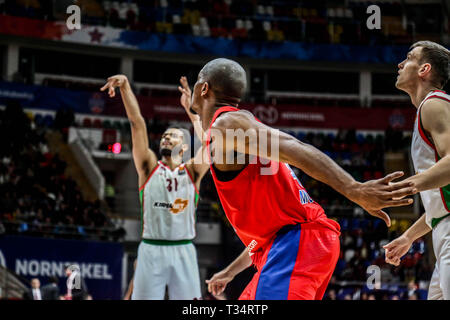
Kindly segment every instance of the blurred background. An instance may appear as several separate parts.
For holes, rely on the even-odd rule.
[[[173,124],[192,130],[189,120],[179,103],[178,82],[183,74],[193,86],[201,66],[215,57],[229,57],[241,63],[247,71],[249,91],[241,107],[251,111],[261,120],[319,148],[360,181],[379,178],[395,170],[403,170],[407,176],[414,174],[409,151],[415,110],[406,94],[396,89],[397,64],[404,59],[410,45],[419,40],[432,40],[449,48],[449,0],[400,0],[378,1],[350,0],[264,0],[152,0],[120,1],[84,0],[0,0],[0,299],[25,299],[33,287],[57,284],[60,296],[67,294],[65,265],[76,263],[80,266],[86,289],[83,299],[122,299],[131,277],[140,239],[140,216],[137,175],[132,161],[130,128],[120,97],[110,99],[98,90],[109,76],[120,73],[129,77],[147,122],[150,145],[157,152],[161,135],[167,126]],[[396,299],[403,300],[426,299],[428,284],[435,263],[429,235],[417,240],[398,268],[385,264],[382,246],[405,231],[423,212],[418,195],[413,206],[388,210],[392,219],[392,227],[388,228],[333,190],[295,170],[313,199],[323,206],[327,215],[341,224],[341,255],[324,299],[341,300]],[[204,299],[216,299],[207,293],[204,281],[230,263],[244,248],[224,215],[209,173],[202,181],[197,217],[196,243]],[[250,268],[234,279],[221,298],[236,299],[255,272]],[[68,5],[81,6],[81,30],[69,30],[66,25]],[[377,264],[381,270],[381,288],[371,291],[366,285],[366,268]],[[369,30],[365,24],[370,15],[366,10],[373,3],[381,9],[381,29]]]

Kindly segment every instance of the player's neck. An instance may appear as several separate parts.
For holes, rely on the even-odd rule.
[[[177,157],[174,159],[170,156],[163,156],[161,160],[161,162],[162,162],[172,170],[173,170],[179,166],[180,166],[182,162],[182,158],[181,157]]]
[[[409,94],[411,98],[412,104],[418,109],[420,105],[425,98],[430,92],[436,90],[440,90],[437,87],[430,84],[427,84],[423,85],[418,85],[416,89],[409,92]]]
[[[204,107],[200,116],[202,124],[202,128],[206,133],[209,129],[215,113],[216,109],[214,106],[215,105],[209,105]]]

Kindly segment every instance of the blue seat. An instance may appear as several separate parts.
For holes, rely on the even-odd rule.
[[[345,218],[343,218],[339,221],[340,227],[341,225],[341,230],[345,231],[349,230],[349,219]]]
[[[361,229],[365,230],[367,227],[369,223],[370,222],[366,219],[362,219],[361,221],[360,219],[359,225]]]
[[[26,223],[22,223],[21,225],[20,223],[19,232],[24,232],[28,231],[28,224]]]
[[[36,114],[34,118],[34,121],[37,126],[42,126],[43,124],[43,116],[40,114]]]
[[[365,138],[363,134],[359,133],[358,135],[357,133],[356,139],[358,143],[363,143],[365,142]]]
[[[86,235],[86,233],[84,227],[80,226],[78,226],[77,230],[78,228],[78,233],[82,235]]]
[[[353,230],[361,228],[360,223],[361,220],[357,218],[353,218],[355,219],[352,219],[352,223],[351,230]]]
[[[49,115],[46,115],[43,120],[43,124],[47,127],[52,127],[53,125],[54,120],[53,116]]]
[[[427,290],[422,289],[418,289],[416,292],[418,296],[418,299],[421,300],[427,300],[428,292]]]

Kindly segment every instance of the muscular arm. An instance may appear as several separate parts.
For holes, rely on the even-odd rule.
[[[440,188],[450,184],[450,103],[437,98],[426,101],[421,110],[421,116],[422,124],[425,130],[430,133],[440,159],[439,161],[427,170],[417,174],[405,180],[406,181],[412,181],[419,192],[432,189]]]
[[[412,199],[393,200],[393,198],[400,198],[414,193],[413,189],[409,187],[410,183],[398,183],[393,186],[388,185],[390,181],[403,175],[403,173],[399,172],[389,175],[382,179],[360,183],[354,180],[352,176],[345,171],[326,155],[311,145],[306,144],[287,134],[256,121],[250,112],[242,111],[226,113],[214,123],[213,129],[218,131],[225,138],[226,144],[214,143],[215,153],[226,153],[231,150],[264,157],[276,161],[288,163],[302,170],[310,176],[328,185],[349,199],[358,204],[371,214],[384,220],[389,227],[390,220],[387,214],[380,209],[390,206],[400,206],[412,203]],[[240,129],[254,133],[258,139],[230,139],[227,129],[235,130]],[[258,141],[263,135],[267,135],[268,144],[266,153],[259,148]],[[273,135],[277,144],[273,150],[278,150],[278,155],[271,152],[272,146],[270,141]]]
[[[121,75],[108,78],[108,82],[102,89],[102,91],[108,88],[110,97],[115,97],[114,87],[119,87],[123,103],[131,126],[132,140],[133,147],[132,149],[134,162],[140,179],[140,184],[149,174],[157,164],[157,158],[154,152],[149,147],[146,124],[144,119],[141,114],[138,102],[126,77]]]

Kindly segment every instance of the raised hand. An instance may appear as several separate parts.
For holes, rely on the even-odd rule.
[[[178,89],[182,95],[181,94],[180,101],[181,105],[187,110],[185,111],[189,113],[189,112],[191,100],[191,93],[192,93],[190,88],[186,76],[181,76],[180,81],[181,86],[178,86]]]
[[[385,255],[385,261],[397,267],[400,263],[401,257],[403,257],[409,250],[412,244],[412,241],[405,236],[403,235],[382,247],[386,250]]]
[[[405,181],[392,183],[392,181],[403,176],[403,172],[399,171],[390,174],[381,179],[368,181],[359,185],[356,198],[354,201],[367,211],[371,215],[383,219],[388,227],[391,225],[390,217],[381,209],[388,207],[396,207],[409,205],[413,203],[413,199],[409,198],[403,199],[404,197],[415,194],[419,191],[414,187],[412,182]]]
[[[108,88],[108,93],[111,98],[115,97],[115,88],[117,87],[121,88],[124,84],[128,83],[128,78],[124,75],[117,75],[110,77],[107,79],[107,83],[99,90],[104,91]]]

